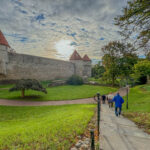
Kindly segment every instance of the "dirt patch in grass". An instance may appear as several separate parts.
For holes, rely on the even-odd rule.
[[[150,113],[146,113],[134,112],[129,112],[122,114],[129,119],[135,122],[138,127],[144,129],[144,131],[148,133],[149,135],[150,133]]]

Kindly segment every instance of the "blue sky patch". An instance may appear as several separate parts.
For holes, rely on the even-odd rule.
[[[19,10],[21,13],[26,14],[27,14],[27,12],[23,10]]]
[[[104,40],[104,38],[102,37],[98,40]]]
[[[41,15],[38,15],[35,19],[38,21],[44,20],[45,19],[44,14],[39,14]]]
[[[81,31],[86,32],[88,32],[85,28],[81,28]]]
[[[24,43],[25,42],[29,39],[26,37],[21,37],[20,41]]]

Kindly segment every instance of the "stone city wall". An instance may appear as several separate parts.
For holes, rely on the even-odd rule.
[[[11,53],[8,52],[8,61],[5,65],[6,69],[2,69],[5,70],[6,70],[6,72],[5,76],[1,77],[1,79],[8,79],[6,80],[13,79],[19,79],[26,78],[42,80],[49,80],[59,78],[67,78],[74,74],[75,67],[73,63],[65,61],[57,60],[53,59],[49,59],[40,57],[33,56],[21,54]],[[4,66],[4,62],[0,64]]]
[[[75,74],[80,76],[83,77],[90,77],[91,75],[91,62],[89,61],[77,60],[65,61],[35,56],[22,54],[13,53],[9,51],[9,47],[2,45],[0,45],[0,81],[7,80],[27,79],[47,80],[60,79],[65,79]]]

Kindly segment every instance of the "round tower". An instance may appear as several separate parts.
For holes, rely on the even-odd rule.
[[[91,65],[91,61],[87,54],[86,53],[82,59],[83,59],[84,70],[83,71],[83,76],[90,77],[91,77],[91,72],[92,66]]]
[[[0,29],[0,75],[6,75],[6,65],[8,61],[8,51],[10,48],[10,47],[6,39]]]

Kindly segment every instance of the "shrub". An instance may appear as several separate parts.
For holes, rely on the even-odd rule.
[[[75,75],[71,76],[67,81],[67,84],[74,85],[82,85],[83,84],[83,80],[80,76]]]

